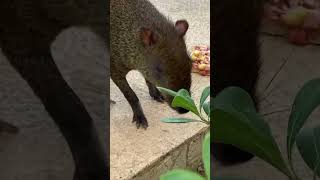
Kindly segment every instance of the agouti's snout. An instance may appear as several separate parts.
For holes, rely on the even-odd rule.
[[[180,114],[184,114],[189,112],[189,110],[183,109],[185,108],[177,107],[173,107],[172,108],[171,103],[173,99],[174,98],[166,96],[166,100],[170,107],[176,111]]]
[[[188,113],[190,111],[182,108],[177,108],[175,109],[178,113],[183,114]]]

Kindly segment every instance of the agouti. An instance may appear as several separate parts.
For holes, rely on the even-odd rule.
[[[51,45],[59,33],[68,28],[78,26],[85,27],[92,30],[104,43],[106,49],[109,49],[109,34],[108,30],[109,22],[109,0],[70,0],[66,1],[60,0],[0,0],[0,45],[3,53],[13,67],[28,84],[36,96],[40,99],[46,110],[55,122],[66,140],[72,154],[75,166],[74,180],[104,180],[109,178],[109,169],[106,151],[100,143],[93,121],[91,117],[80,99],[64,79],[53,59],[51,52]],[[16,132],[17,128],[4,122],[0,122],[0,130],[12,132]],[[108,59],[102,59],[104,62]]]
[[[140,104],[139,99],[130,87],[126,79],[127,73],[132,70],[137,70],[141,72],[145,79],[148,87],[150,96],[160,102],[165,101],[171,104],[172,97],[162,95],[155,86],[161,86],[176,91],[183,88],[189,91],[191,84],[191,72],[192,64],[186,48],[184,37],[189,27],[188,22],[184,20],[179,20],[173,23],[163,15],[147,0],[111,0],[110,11],[111,59],[110,63],[111,77],[114,82],[119,88],[129,103],[133,111],[133,122],[139,127],[148,128],[148,123]],[[189,111],[183,109],[175,109],[180,113],[185,113]]]
[[[263,4],[264,0],[246,0],[242,1],[226,0],[216,0],[211,3],[212,23],[212,27],[211,31],[213,36],[212,47],[213,47],[212,60],[213,71],[212,79],[213,83],[212,88],[215,96],[225,88],[231,86],[237,86],[247,91],[252,96],[257,106],[256,93],[256,85],[259,74],[260,64],[259,33],[261,20],[263,9]],[[229,165],[247,161],[254,157],[253,155],[228,144],[218,143],[213,143],[211,146],[211,152],[214,158],[224,164]]]

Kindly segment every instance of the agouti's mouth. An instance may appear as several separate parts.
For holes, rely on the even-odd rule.
[[[180,114],[184,114],[189,112],[190,111],[182,108],[175,108],[176,111]]]
[[[171,104],[173,98],[171,97],[168,98],[168,96],[166,96],[166,100],[169,106],[180,114],[184,114],[189,112],[190,111],[183,108],[179,107],[172,107]]]

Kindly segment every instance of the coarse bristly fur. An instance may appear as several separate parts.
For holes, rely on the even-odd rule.
[[[254,99],[256,105],[257,105],[256,94],[256,86],[259,73],[260,62],[259,59],[260,53],[258,40],[260,24],[263,7],[263,0],[243,0],[239,1],[231,0],[214,0],[211,5],[212,7],[211,12],[213,16],[212,23],[212,30],[213,40],[212,44],[213,48],[212,58],[213,70],[212,79],[213,83],[212,87],[214,96],[216,95],[228,86],[237,86],[242,88],[248,92]],[[214,158],[226,165],[249,161],[253,156],[252,154],[242,151],[233,146],[220,143],[213,143],[211,147],[211,152]]]
[[[0,45],[3,53],[14,68],[28,84],[35,94],[41,101],[47,111],[61,131],[68,144],[74,160],[75,166],[74,180],[106,180],[109,176],[109,170],[106,151],[102,148],[92,119],[80,99],[64,79],[53,59],[50,48],[52,43],[56,38],[59,33],[68,28],[76,26],[80,26],[85,27],[91,30],[102,39],[106,48],[109,49],[109,35],[108,28],[109,22],[108,1],[95,0],[91,1],[87,0],[71,0],[67,1],[59,0],[0,0]],[[15,128],[5,123],[0,123],[0,126],[4,126],[11,131],[15,132]]]
[[[184,38],[189,26],[186,20],[179,20],[174,24],[164,16],[147,0],[133,0],[129,1],[123,0],[111,0],[110,12],[111,16],[111,60],[110,64],[111,70],[111,78],[122,92],[130,104],[134,114],[133,119],[139,129],[140,126],[147,128],[148,124],[137,97],[130,87],[126,79],[127,73],[132,70],[139,70],[146,80],[149,90],[150,96],[159,101],[166,101],[171,104],[172,98],[167,96],[163,96],[158,90],[156,86],[164,87],[176,91],[183,88],[189,91],[191,84],[191,61],[188,55]],[[188,112],[181,109],[177,109],[178,112],[183,113]]]

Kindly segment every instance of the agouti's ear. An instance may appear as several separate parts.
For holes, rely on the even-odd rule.
[[[177,22],[176,20],[175,27],[180,36],[183,37],[186,33],[188,29],[189,25],[187,21],[185,20],[178,20]]]
[[[147,28],[142,27],[140,30],[140,36],[142,41],[145,46],[151,46],[155,44],[156,44],[158,38],[157,37],[153,31]]]

